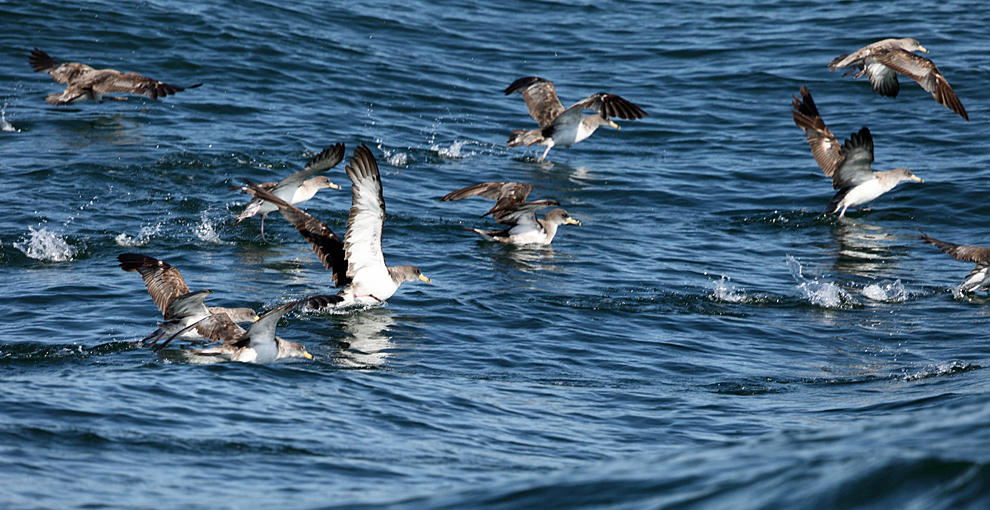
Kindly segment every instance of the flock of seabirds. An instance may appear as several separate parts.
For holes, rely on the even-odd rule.
[[[188,361],[196,362],[232,361],[265,363],[284,358],[313,358],[303,345],[276,337],[276,322],[293,309],[326,310],[339,307],[385,303],[405,281],[431,281],[413,265],[386,266],[381,243],[385,206],[379,169],[371,151],[364,144],[355,149],[344,170],[351,184],[352,203],[343,240],[322,222],[298,207],[324,188],[341,189],[322,173],[336,166],[345,156],[345,146],[339,142],[314,156],[303,169],[279,181],[235,187],[253,197],[236,218],[237,223],[260,214],[263,240],[265,217],[276,210],[298,230],[330,274],[334,285],[342,288],[337,294],[312,296],[285,303],[259,317],[249,308],[225,308],[205,306],[211,290],[191,291],[178,269],[159,259],[129,252],[117,256],[122,270],[138,272],[164,319],[155,331],[138,342],[159,351],[176,339],[220,344],[184,350]],[[824,123],[807,87],[800,87],[801,98],[794,96],[792,113],[795,124],[803,130],[815,160],[837,190],[824,213],[844,215],[847,209],[868,203],[905,181],[924,182],[905,167],[876,172],[871,169],[874,145],[870,131],[864,126],[841,144]],[[514,130],[507,142],[508,147],[543,145],[542,162],[554,146],[568,147],[589,137],[601,126],[619,127],[611,118],[635,120],[648,115],[641,108],[615,94],[598,92],[564,109],[550,80],[532,76],[517,79],[504,90],[505,95],[520,93],[539,128]],[[914,52],[929,52],[916,39],[884,39],[837,58],[828,65],[830,71],[845,69],[856,78],[866,75],[876,93],[894,98],[899,92],[898,74],[911,78],[948,109],[969,120],[962,103],[932,61]],[[440,198],[445,201],[479,197],[496,201],[484,215],[508,227],[498,230],[468,229],[490,240],[517,245],[550,244],[562,224],[581,225],[562,208],[553,208],[541,220],[536,211],[560,205],[553,199],[527,201],[533,186],[517,182],[484,182],[456,190]],[[28,58],[35,72],[45,72],[66,88],[62,93],[49,95],[45,101],[57,106],[83,101],[126,100],[128,96],[111,96],[116,93],[142,95],[156,100],[203,84],[182,87],[164,83],[136,73],[94,68],[82,63],[57,61],[36,47]],[[966,293],[990,286],[990,248],[944,242],[922,234],[921,239],[960,260],[977,264],[958,289]]]

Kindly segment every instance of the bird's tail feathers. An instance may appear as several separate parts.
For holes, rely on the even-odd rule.
[[[850,190],[852,188],[843,188],[838,191],[832,198],[825,211],[824,215],[829,215],[835,213],[839,208],[841,202]]]
[[[522,145],[530,146],[531,145],[543,142],[544,138],[540,129],[526,130],[519,129],[517,130],[513,130],[513,134],[509,138],[507,143],[508,147],[514,147]]]
[[[831,61],[828,67],[830,71],[832,71],[836,70],[838,64],[849,55],[847,54],[842,54]]]

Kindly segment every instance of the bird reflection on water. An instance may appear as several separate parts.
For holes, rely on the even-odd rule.
[[[482,252],[491,258],[491,265],[494,270],[511,278],[518,278],[520,273],[531,275],[543,272],[563,273],[566,269],[563,265],[557,264],[573,257],[565,252],[557,252],[551,245],[530,245],[516,246],[486,241],[478,241]]]
[[[843,217],[835,222],[831,228],[831,233],[835,239],[838,250],[834,265],[834,272],[841,274],[846,274],[870,278],[882,277],[890,272],[891,264],[895,264],[898,259],[891,247],[892,242],[898,241],[898,236],[886,231],[882,226],[847,217]]]
[[[395,322],[393,311],[382,307],[369,307],[356,313],[352,313],[339,316],[338,324],[346,336],[338,340],[341,344],[340,353],[336,360],[338,365],[345,368],[377,368],[383,366],[391,355],[390,351],[392,344],[391,337],[387,334],[389,329]]]

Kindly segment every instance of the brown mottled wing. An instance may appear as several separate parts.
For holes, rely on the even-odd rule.
[[[332,271],[332,279],[336,286],[343,286],[351,282],[347,275],[347,261],[345,256],[344,245],[340,238],[328,227],[323,223],[302,210],[254,184],[247,182],[247,192],[258,198],[269,201],[278,207],[283,216],[290,222],[311,245],[313,250],[325,268]]]
[[[628,120],[634,120],[643,118],[647,113],[632,103],[619,96],[603,92],[599,92],[588,97],[572,105],[569,109],[579,106],[587,109],[591,109],[600,113],[603,118],[616,117]]]
[[[937,240],[923,233],[920,238],[925,242],[934,245],[957,260],[975,263],[981,265],[986,265],[990,264],[990,248],[970,245],[964,245]]]
[[[875,59],[893,70],[914,80],[925,90],[932,94],[935,100],[961,116],[968,121],[968,115],[959,99],[945,78],[930,59],[902,49],[896,48],[878,52],[874,55]]]
[[[528,196],[532,189],[532,185],[515,182],[485,182],[463,188],[450,193],[441,198],[442,201],[458,200],[474,196],[495,200],[496,204],[488,211],[482,217],[501,209],[510,209],[525,203]]]
[[[857,68],[862,69],[865,59],[872,56],[873,52],[877,50],[876,43],[858,49],[850,54],[844,54],[832,60],[828,66],[829,71],[834,71],[843,68],[851,66],[855,68],[846,73],[846,75],[851,74]]]
[[[519,204],[515,204],[504,206],[499,203],[488,212],[500,223],[514,225],[518,223],[517,216],[520,211],[532,211],[535,215],[535,211],[547,207],[561,205],[555,200],[549,199],[545,199]]]
[[[857,68],[862,69],[865,59],[872,57],[876,52],[885,50],[891,48],[899,47],[902,41],[898,39],[890,38],[878,41],[858,49],[850,54],[843,54],[833,60],[828,67],[830,71],[850,66],[854,66],[854,70],[847,72],[846,75],[851,74]]]
[[[548,126],[565,110],[558,97],[552,82],[536,76],[530,76],[517,79],[503,91],[507,96],[519,90],[523,97],[529,110],[531,117],[536,120],[541,128]]]
[[[497,222],[508,225],[513,226],[522,224],[535,228],[543,228],[539,225],[535,215],[536,211],[551,206],[559,206],[558,202],[554,200],[540,200],[538,201],[528,202],[515,207],[497,210],[493,214]]]
[[[478,196],[493,200],[498,200],[510,196],[515,198],[520,202],[524,202],[533,187],[527,184],[511,182],[485,182],[465,187],[449,193],[441,198],[441,201],[447,201],[458,200],[474,196]]]
[[[215,341],[220,341],[226,343],[241,337],[245,334],[245,330],[239,326],[225,313],[216,313],[198,322],[195,326],[196,331],[203,337]]]
[[[800,90],[802,98],[793,97],[792,103],[793,107],[792,113],[795,124],[805,132],[808,144],[816,161],[827,177],[832,177],[836,169],[844,160],[841,146],[835,137],[826,126],[818,111],[807,87],[802,86]]]
[[[55,60],[45,52],[35,47],[28,58],[34,72],[46,72],[53,78],[56,83],[66,84],[89,71],[93,71],[93,68],[87,65],[79,63],[62,63]]]
[[[106,69],[98,71],[91,83],[93,90],[101,94],[113,93],[117,92],[141,95],[156,99],[182,91],[187,88],[158,81],[133,72],[123,73],[114,70]],[[192,88],[201,86],[201,83],[187,87]]]
[[[190,291],[179,270],[165,262],[143,254],[125,253],[117,256],[121,269],[128,271],[138,271],[146,285],[149,294],[164,316],[175,298],[188,294]]]
[[[519,211],[534,211],[544,207],[560,205],[556,200],[541,200],[530,202],[525,202],[532,189],[532,185],[523,183],[511,182],[486,182],[466,187],[448,194],[440,199],[444,201],[457,200],[473,196],[479,196],[497,201],[495,205],[488,211],[480,216],[493,215],[497,222],[513,225],[517,224],[517,219]]]

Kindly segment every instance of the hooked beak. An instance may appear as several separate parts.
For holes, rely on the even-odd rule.
[[[620,126],[610,119],[608,121],[608,125],[611,127],[616,129],[617,130],[621,130]]]
[[[570,217],[569,217],[564,221],[568,224],[579,226],[583,225],[580,221]]]
[[[310,360],[314,360],[314,356],[308,352],[304,350],[302,354],[305,358]]]
[[[419,280],[428,283],[432,283],[432,280],[424,275],[422,274],[421,273],[418,277]]]
[[[924,181],[923,179],[917,176],[913,175],[912,174],[911,179],[912,181],[920,183],[923,183]]]
[[[255,315],[252,320],[252,322],[256,322],[260,320],[260,317],[256,315]]]
[[[337,184],[330,182],[328,185],[329,188],[332,189],[338,190],[342,189],[341,186],[337,185]]]
[[[926,53],[929,53],[929,50],[919,44],[918,48],[918,52],[919,51]]]

